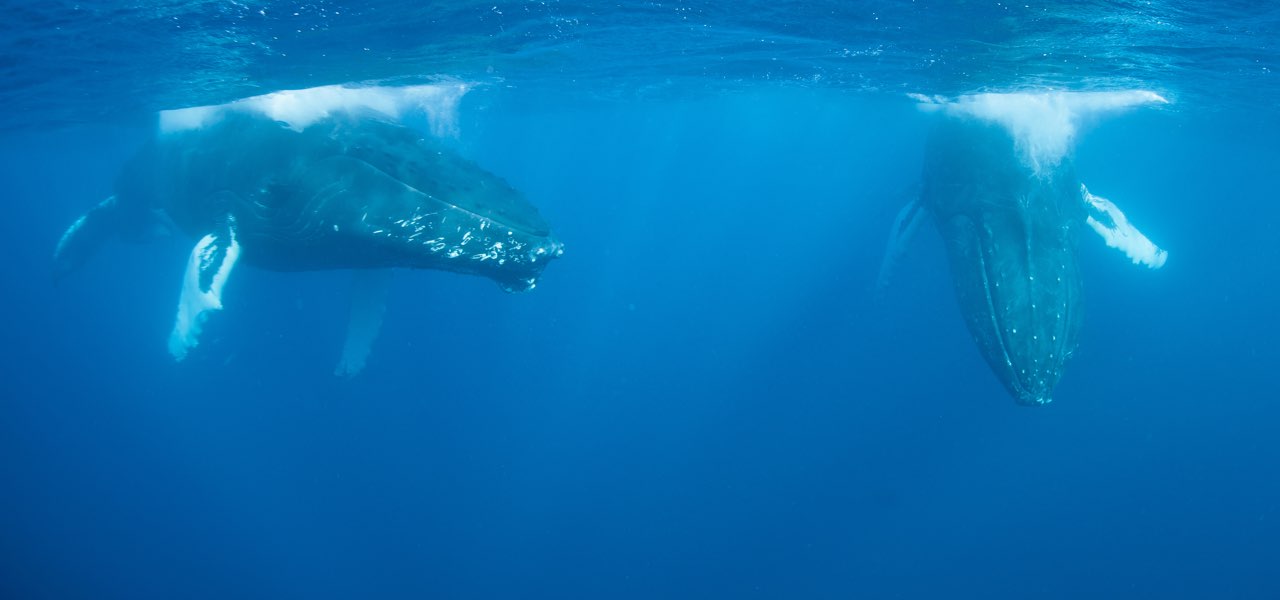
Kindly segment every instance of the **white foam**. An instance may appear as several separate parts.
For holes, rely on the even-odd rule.
[[[395,121],[412,111],[422,111],[426,115],[433,134],[442,137],[457,135],[457,105],[472,85],[464,83],[438,83],[393,87],[332,85],[298,90],[284,90],[222,104],[161,111],[159,115],[160,133],[169,133],[199,129],[215,123],[229,113],[240,112],[260,114],[300,131],[312,124],[333,114],[353,110],[370,110]]]
[[[178,361],[183,360],[191,349],[198,345],[199,337],[209,312],[222,310],[221,294],[227,279],[239,255],[240,248],[235,236],[235,229],[230,227],[230,240],[222,260],[212,278],[208,291],[201,291],[200,286],[201,271],[211,267],[210,263],[215,257],[217,238],[212,234],[204,236],[193,249],[184,276],[182,290],[174,325],[168,344],[170,353]]]
[[[938,96],[909,95],[921,103],[921,109],[941,111],[950,116],[960,118],[970,118],[1002,126],[1010,133],[1024,162],[1038,173],[1056,166],[1071,150],[1080,127],[1085,120],[1093,116],[1143,105],[1168,103],[1166,99],[1154,92],[1143,90],[1100,92],[985,93],[960,96],[952,99]]]
[[[1154,269],[1162,267],[1167,259],[1167,252],[1157,246],[1131,224],[1115,204],[1104,198],[1091,194],[1084,185],[1080,185],[1082,196],[1091,208],[1097,212],[1098,219],[1093,215],[1087,216],[1087,222],[1109,247],[1121,250],[1136,264],[1142,264]]]

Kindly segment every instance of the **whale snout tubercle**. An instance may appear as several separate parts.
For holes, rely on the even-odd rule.
[[[1041,394],[1025,393],[1018,396],[1017,399],[1018,404],[1026,406],[1043,406],[1052,403],[1052,396],[1048,392]]]

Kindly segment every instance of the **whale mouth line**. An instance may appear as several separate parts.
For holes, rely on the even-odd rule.
[[[503,221],[499,221],[493,218],[464,207],[448,200],[442,199],[407,185],[406,186],[421,194],[426,197],[442,203],[467,215],[487,223],[491,226],[499,226],[509,230],[518,231],[529,236],[547,239],[551,238],[549,233],[535,231],[523,226]]]

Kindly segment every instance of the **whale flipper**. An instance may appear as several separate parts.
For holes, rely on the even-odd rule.
[[[905,252],[907,246],[928,211],[917,197],[903,207],[896,218],[888,241],[877,279],[876,288],[877,295],[883,294],[888,285],[892,272]]]
[[[342,377],[352,377],[361,372],[382,324],[392,273],[391,269],[364,269],[353,271],[351,308],[347,334],[341,358],[335,370],[335,375]]]
[[[61,237],[56,247],[54,257],[54,280],[58,280],[85,264],[103,243],[117,234],[120,228],[119,208],[116,196],[112,195],[92,208],[72,224]]]
[[[225,222],[215,231],[203,236],[193,249],[186,268],[174,326],[169,339],[169,351],[176,360],[182,361],[191,349],[198,345],[198,339],[209,312],[223,309],[221,295],[227,279],[240,255],[240,246],[237,240],[235,220],[229,215]]]
[[[1091,194],[1082,183],[1080,193],[1088,211],[1087,222],[1094,231],[1103,238],[1108,247],[1115,248],[1123,252],[1136,264],[1142,264],[1153,269],[1161,268],[1167,260],[1167,252],[1157,246],[1131,224],[1115,204],[1104,198]]]

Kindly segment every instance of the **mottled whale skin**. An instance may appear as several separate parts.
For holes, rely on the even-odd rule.
[[[1086,217],[1081,198],[1081,184],[1069,159],[1039,173],[1018,156],[1014,140],[1004,128],[975,120],[947,119],[936,124],[927,143],[920,201],[933,216],[949,257],[956,295],[968,328],[986,362],[1012,396],[1021,404],[1036,405],[1048,403],[1066,362],[1076,347],[1081,323],[1082,284],[1077,261],[1078,237]]]

